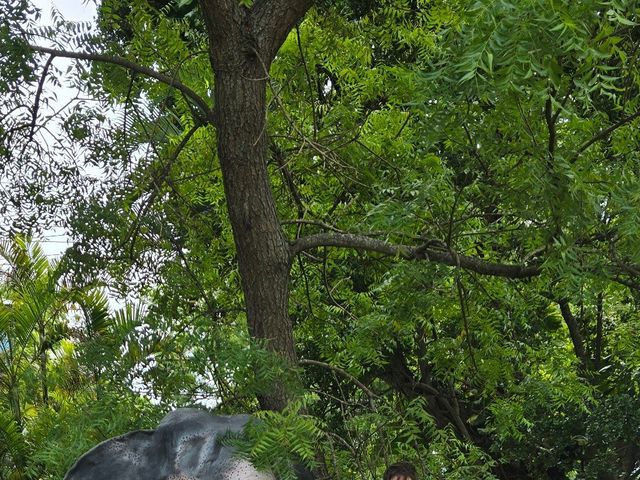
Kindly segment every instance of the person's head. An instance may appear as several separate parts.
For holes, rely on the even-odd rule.
[[[402,461],[404,462],[395,463],[389,466],[386,470],[383,476],[383,480],[417,480],[417,476],[415,467],[411,463]]]

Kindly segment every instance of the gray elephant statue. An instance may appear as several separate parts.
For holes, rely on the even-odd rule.
[[[178,409],[166,415],[156,429],[135,431],[103,442],[82,456],[66,474],[65,480],[256,480],[276,480],[272,473],[259,471],[247,461],[234,457],[233,448],[219,442],[229,432],[238,434],[252,417],[248,415],[214,416],[203,410],[195,409]],[[313,480],[311,474],[303,468],[296,468],[299,480]]]

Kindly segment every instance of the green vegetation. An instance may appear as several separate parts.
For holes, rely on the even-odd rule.
[[[640,6],[635,1],[503,0],[322,0],[312,5],[308,0],[102,0],[95,25],[71,23],[55,14],[52,28],[35,27],[35,10],[22,0],[0,0],[0,183],[0,209],[7,240],[1,252],[9,269],[0,289],[0,478],[60,478],[78,454],[106,437],[155,422],[170,408],[204,402],[220,413],[255,412],[265,420],[236,442],[247,457],[287,477],[291,456],[307,461],[324,478],[380,479],[385,465],[402,458],[415,462],[424,479],[640,479],[640,315]],[[75,242],[57,265],[48,263],[37,246],[14,234],[35,234],[53,225],[63,224]],[[142,306],[111,314],[99,286],[139,298]],[[62,109],[53,100],[62,83],[78,90],[79,95]],[[75,60],[67,70],[57,68],[63,58]],[[70,323],[70,306],[81,314]]]

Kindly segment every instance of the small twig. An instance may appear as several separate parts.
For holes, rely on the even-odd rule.
[[[464,291],[462,283],[458,274],[455,276],[455,281],[459,299],[461,312],[467,345],[471,362],[476,373],[478,373],[478,369],[477,364],[475,358],[473,347],[471,342],[470,331],[468,320],[468,315]]]
[[[411,118],[411,113],[408,113],[406,118],[405,120],[396,134],[395,133],[394,139],[398,139],[402,132],[409,122]]]
[[[282,151],[275,144],[271,144],[271,150],[273,153],[273,157],[278,165],[278,169],[282,172],[285,182],[290,192],[296,206],[299,220],[303,218],[306,211],[302,196],[296,186],[294,180],[293,176],[282,156]]]
[[[553,115],[553,120],[554,124],[556,123],[568,100],[575,87],[575,83],[571,83],[567,91],[554,116]]]
[[[519,100],[517,96],[516,97],[516,104],[518,108],[521,117],[524,122],[526,131],[527,131],[532,140],[533,145],[537,148],[538,146],[537,139],[536,141],[536,136],[533,131],[529,121],[523,110]]]
[[[305,286],[305,292],[307,300],[309,312],[309,316],[313,317],[314,315],[311,298],[310,293],[309,281],[301,254],[300,253],[297,257],[299,263]]]
[[[357,385],[361,389],[368,395],[370,400],[371,405],[375,410],[375,405],[374,401],[378,396],[354,376],[345,370],[327,363],[319,361],[307,359],[300,359],[298,363],[302,365],[313,365],[323,367],[331,370],[347,378]]]
[[[552,108],[551,93],[549,97],[545,103],[545,118],[547,126],[548,132],[548,144],[547,148],[548,154],[547,167],[551,170],[554,166],[554,159],[556,143],[556,130]]]
[[[186,134],[176,148],[171,158],[165,163],[160,171],[154,174],[150,182],[149,188],[153,189],[149,197],[140,210],[140,213],[136,215],[136,219],[126,238],[131,240],[129,256],[133,259],[133,254],[135,239],[139,231],[141,220],[152,205],[156,198],[159,192],[162,180],[166,178],[170,169],[195,132],[200,128],[200,125],[195,125]]]
[[[273,95],[275,101],[290,126],[298,135],[304,144],[305,143],[311,146],[323,159],[327,154],[315,141],[309,140],[293,120],[285,108],[280,98],[279,93],[274,87],[270,77],[268,69],[258,52],[254,50],[254,52],[261,64],[265,73],[265,79]],[[261,132],[254,144],[255,146],[263,134],[266,127],[266,122]]]
[[[175,239],[171,239],[171,242],[177,254],[183,263],[185,270],[201,293],[202,298],[207,306],[207,310],[213,321],[218,316],[227,312],[223,309],[216,309],[211,302],[204,286],[191,267],[186,257],[182,248]]]
[[[600,131],[589,140],[582,144],[578,149],[572,158],[571,163],[575,162],[578,158],[580,154],[587,150],[590,146],[599,141],[602,140],[611,134],[612,132],[639,117],[640,117],[640,109],[634,113],[628,116],[623,118],[609,127]]]
[[[48,71],[56,55],[51,54],[47,60],[43,69],[36,93],[33,107],[32,112],[32,120],[30,128],[29,139],[32,139],[37,120],[38,113],[40,101],[44,85]]]
[[[41,97],[49,68],[55,58],[55,54],[50,54],[50,55],[46,62],[40,77],[32,109],[31,121],[29,125],[29,132],[27,138],[22,147],[18,158],[23,158],[27,148],[32,141],[36,130],[36,126]]]
[[[301,38],[299,27],[296,25],[296,31],[297,43],[307,82],[310,94],[311,101],[311,105],[313,121],[313,137],[314,141],[317,140],[318,127],[316,111],[315,106],[313,100],[313,88],[311,79],[306,61],[302,47]]]
[[[284,225],[287,224],[301,224],[312,225],[320,227],[327,230],[333,231],[339,233],[346,233],[345,231],[331,225],[327,223],[319,221],[300,218],[298,219],[284,220],[280,223]]]

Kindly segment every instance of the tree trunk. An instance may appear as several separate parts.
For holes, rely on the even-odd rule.
[[[254,338],[266,341],[268,348],[278,353],[293,364],[296,358],[292,334],[292,327],[288,312],[289,247],[281,229],[267,175],[265,154],[266,150],[264,124],[265,82],[244,78],[236,73],[220,72],[216,76],[216,109],[218,121],[218,151],[223,174],[225,194],[236,246],[242,286],[245,297],[249,333]],[[280,384],[273,393],[261,399],[261,407],[268,409],[282,409],[286,403],[286,395]],[[250,69],[250,75],[259,74],[259,69]]]
[[[267,3],[255,4],[253,9],[242,7],[237,0],[208,1],[202,0],[201,6],[209,34],[211,63],[215,74],[215,117],[219,156],[229,217],[233,232],[246,307],[249,332],[253,338],[264,341],[269,349],[276,352],[292,365],[297,361],[291,322],[288,313],[290,249],[280,225],[266,167],[267,142],[266,121],[266,92],[268,69],[277,49],[276,43],[284,40],[286,32],[272,26],[284,19],[277,17],[278,4],[271,5],[272,24],[259,7]],[[287,395],[283,382],[275,382],[271,391],[259,399],[262,408],[280,410],[287,404]]]

